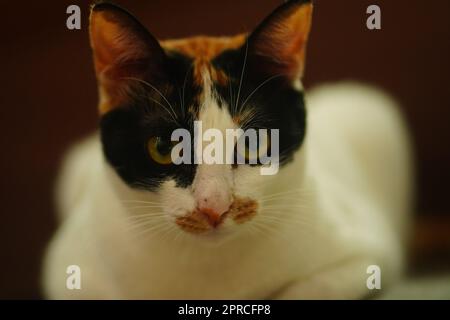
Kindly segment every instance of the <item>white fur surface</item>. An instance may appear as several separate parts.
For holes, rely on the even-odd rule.
[[[43,285],[48,298],[125,299],[252,299],[272,298],[293,299],[326,298],[363,298],[371,293],[366,287],[366,268],[373,263],[381,267],[383,289],[400,277],[403,265],[403,246],[408,231],[412,186],[409,141],[404,125],[394,102],[379,90],[357,84],[344,83],[319,87],[307,94],[308,121],[306,139],[294,160],[273,176],[260,176],[257,169],[244,166],[238,169],[234,192],[241,194],[249,193],[256,199],[272,199],[270,206],[261,205],[261,212],[251,221],[242,225],[226,225],[223,234],[198,236],[172,230],[139,238],[129,227],[129,213],[124,200],[160,201],[176,217],[179,202],[186,208],[194,206],[192,191],[175,188],[169,181],[158,194],[132,190],[122,183],[103,158],[97,135],[90,137],[70,152],[62,172],[58,190],[59,209],[65,218],[50,244],[44,263]],[[66,267],[74,264],[80,266],[82,273],[82,290],[66,289]],[[171,220],[165,219],[167,226],[176,227]]]

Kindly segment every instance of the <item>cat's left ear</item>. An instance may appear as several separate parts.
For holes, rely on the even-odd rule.
[[[276,76],[280,75],[291,81],[298,79],[303,75],[304,70],[306,46],[311,26],[313,6],[310,0],[289,0],[281,5],[257,27],[255,31],[249,35],[248,42],[248,62],[253,65],[255,72],[261,73],[265,76]]]
[[[100,112],[104,113],[124,102],[123,88],[127,87],[127,82],[132,83],[132,79],[153,81],[164,77],[164,70],[165,54],[158,41],[127,11],[113,4],[102,2],[91,7],[90,24],[90,38],[96,73],[99,84],[101,97]]]

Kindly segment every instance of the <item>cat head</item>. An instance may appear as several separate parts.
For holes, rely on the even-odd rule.
[[[100,96],[99,106],[101,137],[105,159],[117,174],[120,197],[134,200],[134,208],[141,207],[145,214],[169,220],[186,232],[194,234],[219,234],[234,231],[264,212],[264,200],[270,200],[270,195],[288,189],[290,177],[285,168],[292,163],[304,140],[306,117],[301,82],[304,66],[306,44],[311,23],[312,5],[308,0],[291,0],[280,6],[252,32],[231,37],[211,37],[201,36],[176,40],[158,41],[128,12],[112,4],[102,3],[93,6],[90,18],[90,36]],[[227,129],[277,131],[277,159],[280,164],[279,172],[271,176],[261,175],[261,161],[241,163],[174,163],[172,134],[179,128],[192,135],[188,143],[193,148],[184,150],[178,155],[196,158],[199,145],[207,148],[204,136],[198,133],[196,124],[201,124],[202,130],[214,129],[224,135],[213,139],[219,140],[226,136]],[[263,142],[259,136],[256,152],[272,150],[269,138]],[[243,158],[249,160],[248,142],[244,142]],[[232,142],[230,151],[234,160],[238,151]]]

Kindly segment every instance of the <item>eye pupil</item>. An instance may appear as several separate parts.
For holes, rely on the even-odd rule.
[[[170,153],[172,148],[172,144],[168,140],[160,138],[158,138],[156,143],[156,147],[158,151],[161,155],[166,155]]]
[[[160,137],[151,137],[147,144],[148,152],[150,156],[153,160],[159,164],[166,165],[172,163],[171,154],[174,144],[168,139]]]

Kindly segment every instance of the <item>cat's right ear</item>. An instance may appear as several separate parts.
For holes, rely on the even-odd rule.
[[[311,0],[289,0],[284,2],[255,29],[250,35],[248,39],[248,58],[250,63],[253,67],[254,72],[260,74],[265,77],[274,76],[282,76],[291,81],[294,81],[302,77],[304,71],[306,47],[311,26],[313,6]]]
[[[90,41],[93,52],[94,63],[100,91],[100,113],[105,113],[121,104],[125,98],[125,87],[134,81],[145,80],[149,78],[163,77],[163,69],[165,54],[158,41],[127,11],[113,4],[103,2],[92,6],[90,17]]]

